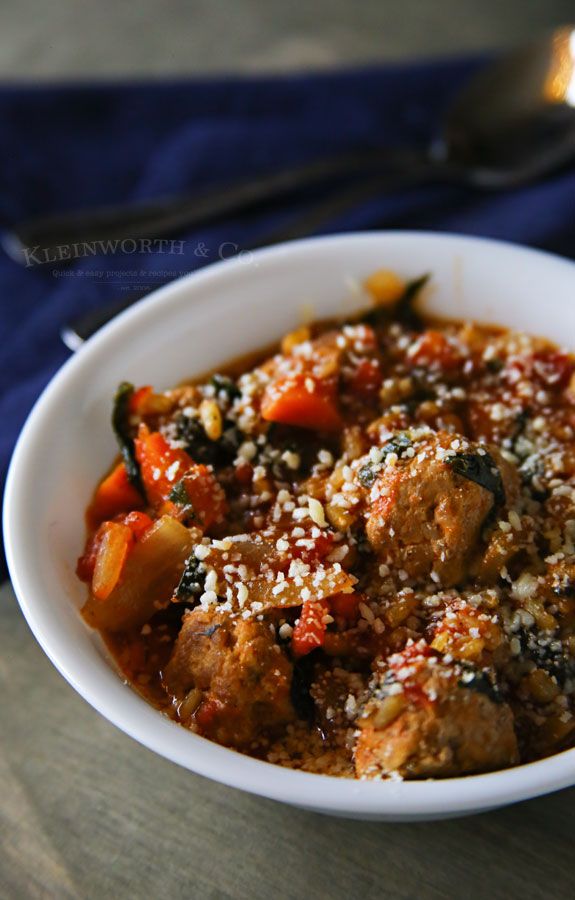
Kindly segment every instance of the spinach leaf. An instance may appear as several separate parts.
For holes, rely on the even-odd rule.
[[[495,703],[503,703],[503,698],[493,670],[489,669],[478,669],[470,664],[462,663],[463,671],[458,682],[459,687],[470,689],[483,694]]]
[[[172,502],[181,507],[182,512],[187,519],[194,519],[194,514],[193,507],[186,488],[186,476],[185,476],[177,482],[169,493],[168,499]]]
[[[130,401],[134,391],[133,385],[128,382],[122,382],[117,389],[114,399],[112,417],[112,426],[118,443],[129,480],[141,493],[145,497],[141,480],[140,469],[135,456],[135,447],[129,420],[129,411]]]
[[[505,502],[505,492],[501,474],[490,454],[485,451],[483,455],[471,452],[462,452],[445,460],[455,473],[479,485],[493,494],[496,506],[502,506]]]
[[[422,288],[426,285],[430,278],[430,274],[427,273],[407,283],[403,296],[400,299],[395,311],[395,315],[397,319],[407,325],[417,328],[421,327],[421,318],[414,308],[414,303]]]
[[[542,502],[549,497],[549,491],[542,482],[541,480],[545,473],[545,466],[543,461],[539,455],[535,453],[525,459],[522,463],[518,470],[522,482],[530,491],[535,500]]]
[[[567,681],[571,682],[575,677],[575,661],[564,644],[555,632],[542,633],[536,629],[529,629],[522,626],[516,634],[521,646],[521,653],[522,657],[529,659],[538,667],[542,669],[557,680],[562,689]]]
[[[396,453],[399,457],[402,452],[412,446],[413,442],[408,433],[406,432],[400,432],[383,445],[384,458],[393,453]]]
[[[311,693],[311,685],[313,680],[315,661],[313,658],[315,652],[294,661],[293,666],[293,672],[290,690],[290,697],[294,708],[298,717],[310,723],[314,722],[315,714],[315,705]]]
[[[206,568],[203,563],[192,554],[186,562],[184,570],[175,591],[175,597],[179,600],[185,602],[191,597],[197,598],[204,592],[205,586]]]
[[[381,447],[383,462],[389,454],[395,453],[399,457],[405,449],[409,448],[413,443],[407,432],[401,432]],[[381,467],[381,463],[367,463],[358,470],[358,478],[363,487],[368,488],[372,487],[377,477],[377,475]]]
[[[216,390],[218,394],[223,391],[230,403],[235,399],[242,395],[235,381],[231,377],[220,374],[214,374],[211,379],[211,383]]]
[[[219,465],[226,465],[232,462],[236,455],[242,437],[239,431],[233,424],[228,422],[224,423],[225,429],[221,437],[216,441],[209,439],[199,419],[186,416],[182,413],[176,419],[176,431],[178,438],[186,442],[186,450],[196,463]]]
[[[202,636],[211,637],[216,631],[222,627],[221,624],[215,624],[202,631],[193,632],[194,636]]]
[[[377,472],[373,464],[367,463],[358,470],[358,479],[360,483],[364,488],[368,489],[372,487],[377,477]]]

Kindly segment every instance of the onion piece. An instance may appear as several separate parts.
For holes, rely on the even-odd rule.
[[[119,581],[104,601],[92,595],[84,606],[82,612],[89,624],[99,629],[115,632],[143,625],[161,608],[169,602],[182,573],[185,563],[200,535],[199,531],[188,529],[175,519],[163,515],[132,549],[125,562]]]

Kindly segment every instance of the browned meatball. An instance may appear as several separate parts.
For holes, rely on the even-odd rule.
[[[275,639],[268,623],[251,619],[232,618],[229,614],[198,608],[186,615],[171,658],[164,674],[164,686],[169,693],[182,701],[182,719],[185,724],[195,724],[202,733],[220,743],[237,747],[249,746],[294,719],[295,715],[290,697],[292,666]]]
[[[519,758],[512,712],[507,704],[501,701],[483,670],[459,666],[447,666],[428,654],[428,647],[419,643],[390,658],[390,667],[379,677],[372,696],[358,721],[359,731],[355,749],[356,774],[360,777],[372,778],[396,773],[406,778],[446,777],[500,769],[517,763]]]
[[[464,580],[470,559],[480,546],[482,528],[494,506],[513,503],[518,493],[516,471],[501,456],[495,448],[482,448],[464,438],[444,432],[430,432],[417,440],[398,457],[385,457],[374,484],[370,488],[366,518],[366,528],[368,539],[381,560],[417,579],[429,577],[432,573],[443,586],[453,586]],[[492,477],[491,487],[500,487],[499,495],[459,472],[471,465],[487,468]]]

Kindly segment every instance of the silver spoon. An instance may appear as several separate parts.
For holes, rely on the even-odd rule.
[[[513,188],[546,176],[575,158],[575,27],[566,25],[540,40],[512,52],[487,67],[463,86],[447,111],[437,136],[428,147],[411,151],[403,150],[388,154],[376,149],[307,165],[208,194],[193,201],[182,199],[146,207],[118,207],[109,218],[105,213],[87,213],[76,217],[62,216],[21,225],[11,232],[11,248],[19,255],[32,236],[36,245],[51,247],[55,236],[62,243],[82,242],[81,234],[91,233],[91,240],[119,237],[159,237],[180,228],[191,228],[233,212],[246,211],[316,186],[344,179],[347,185],[318,202],[292,223],[276,232],[264,234],[252,247],[320,232],[323,227],[376,192],[424,182],[453,182],[488,191]],[[75,348],[131,300],[87,315],[66,328],[63,337],[68,346]]]
[[[451,177],[484,189],[512,186],[545,174],[570,157],[573,152],[573,69],[574,51],[573,26],[566,26],[535,42],[506,56],[473,78],[457,95],[442,123],[439,137],[412,157],[402,151],[390,154],[376,148],[309,163],[254,180],[227,186],[192,197],[180,197],[144,204],[131,204],[35,218],[16,224],[4,236],[4,248],[18,260],[26,262],[20,250],[37,246],[52,252],[62,245],[118,238],[159,237],[280,198],[343,177],[363,176],[387,170],[414,168],[419,164],[435,163],[438,177]]]

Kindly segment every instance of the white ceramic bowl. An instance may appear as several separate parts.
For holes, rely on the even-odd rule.
[[[246,757],[194,735],[158,713],[121,681],[97,633],[86,627],[77,610],[85,600],[85,587],[75,579],[74,566],[84,540],[83,512],[95,484],[116,453],[109,422],[111,397],[119,380],[165,388],[269,343],[301,322],[302,308],[311,306],[318,317],[341,314],[366,304],[353,286],[378,267],[392,268],[406,278],[433,272],[433,284],[427,295],[428,309],[451,316],[504,324],[575,346],[575,265],[556,257],[503,243],[447,235],[403,232],[338,236],[284,244],[246,257],[213,265],[162,288],[106,326],[63,367],[39,399],[20,437],[10,469],[5,499],[4,530],[11,575],[21,606],[35,636],[59,671],[96,710],[144,745],[184,767],[237,788],[314,810],[364,819],[409,820],[445,817],[485,810],[575,784],[575,749],[511,770],[471,777],[419,782],[357,782],[292,771]]]

